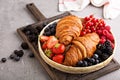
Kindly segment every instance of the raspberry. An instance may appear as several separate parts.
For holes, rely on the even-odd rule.
[[[114,41],[113,35],[111,33],[104,29],[103,31],[103,35],[107,37],[110,41]]]
[[[100,41],[101,45],[102,44],[106,41],[106,38],[103,36],[101,36]]]
[[[110,28],[111,30],[110,26],[105,26],[105,29],[110,32]]]

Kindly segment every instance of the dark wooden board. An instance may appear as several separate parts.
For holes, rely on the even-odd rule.
[[[114,59],[112,59],[112,61],[105,67],[97,71],[91,73],[83,74],[71,74],[62,72],[51,67],[47,64],[46,64],[39,54],[37,46],[38,45],[34,42],[30,42],[27,35],[26,36],[22,30],[27,26],[23,26],[25,27],[18,28],[17,31],[18,33],[24,41],[28,43],[30,49],[34,54],[35,56],[46,71],[50,77],[51,79],[52,80],[92,80],[98,78],[102,76],[104,76],[104,75],[119,69],[120,67],[119,63]],[[45,24],[46,22],[48,23],[56,19],[58,19],[68,15],[70,15],[70,13],[68,12],[66,12],[62,14],[55,16],[51,18],[46,19],[43,15],[36,7],[33,3],[29,3],[31,4],[27,4],[27,7],[33,15],[37,20],[39,21],[33,24],[31,24],[32,27],[36,29],[35,27],[38,26],[42,26],[44,22]]]

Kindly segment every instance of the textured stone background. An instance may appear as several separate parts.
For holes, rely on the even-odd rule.
[[[12,52],[13,54],[13,50],[17,49],[21,49],[20,46],[22,40],[16,32],[16,29],[25,25],[31,24],[35,22],[35,20],[33,17],[26,8],[26,4],[33,2],[35,3],[35,4],[43,14],[47,17],[51,17],[61,13],[63,12],[58,12],[58,8],[57,6],[58,0],[0,0],[0,59],[3,57],[7,57],[7,59]],[[25,54],[22,59],[18,62],[15,62],[11,60],[9,60],[5,63],[1,63],[0,61],[0,80],[47,80],[51,79],[49,77],[43,68],[35,58],[31,59],[27,55],[31,52],[27,50],[26,49]],[[113,33],[115,37],[116,41],[116,45],[115,54],[114,58],[120,63],[120,42],[120,25],[119,23],[120,19],[120,15],[119,17],[113,20],[106,20],[107,24],[111,25]],[[92,14],[94,14],[96,17],[103,18],[102,13],[102,8],[96,8],[92,6],[89,6],[80,12],[71,12],[74,14],[80,16],[78,17],[83,17]],[[118,70],[116,71],[111,73],[96,80],[119,80],[120,78],[119,73],[120,75],[120,70]]]

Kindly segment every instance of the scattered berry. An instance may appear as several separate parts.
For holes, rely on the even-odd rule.
[[[23,50],[18,50],[20,51],[14,50],[18,52],[15,52],[15,56],[16,55],[20,57],[22,57],[24,54]]]
[[[6,58],[2,58],[1,61],[2,62],[4,63],[8,60]]]
[[[33,52],[32,54],[31,52],[29,55],[30,58],[33,58],[34,56]]]
[[[19,61],[20,59],[20,57],[19,56],[15,56],[14,59],[15,61]]]
[[[28,49],[29,48],[27,43],[26,42],[22,42],[21,47],[24,49]]]
[[[12,53],[9,57],[10,59],[14,59],[15,55],[13,54]]]

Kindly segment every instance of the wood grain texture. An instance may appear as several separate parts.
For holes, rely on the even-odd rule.
[[[46,71],[52,80],[92,80],[98,78],[102,76],[104,76],[104,75],[119,69],[120,67],[120,66],[116,60],[114,59],[105,67],[97,71],[91,73],[83,74],[70,74],[62,72],[51,67],[45,63],[39,54],[37,47],[37,46],[34,42],[32,43],[29,41],[28,36],[25,35],[22,30],[26,27],[26,26],[18,29],[17,30],[18,33],[24,41],[27,42],[31,50],[34,54],[35,56]],[[70,15],[70,13],[68,12],[66,12],[60,15],[54,16],[54,17],[43,20],[40,22],[38,22],[30,25],[33,27],[44,25],[42,24],[46,22],[48,23],[56,19],[58,19],[68,15]],[[39,17],[37,14],[38,18],[44,17],[42,16],[44,15],[39,15]],[[35,11],[37,10],[33,10],[33,14],[34,12]]]

